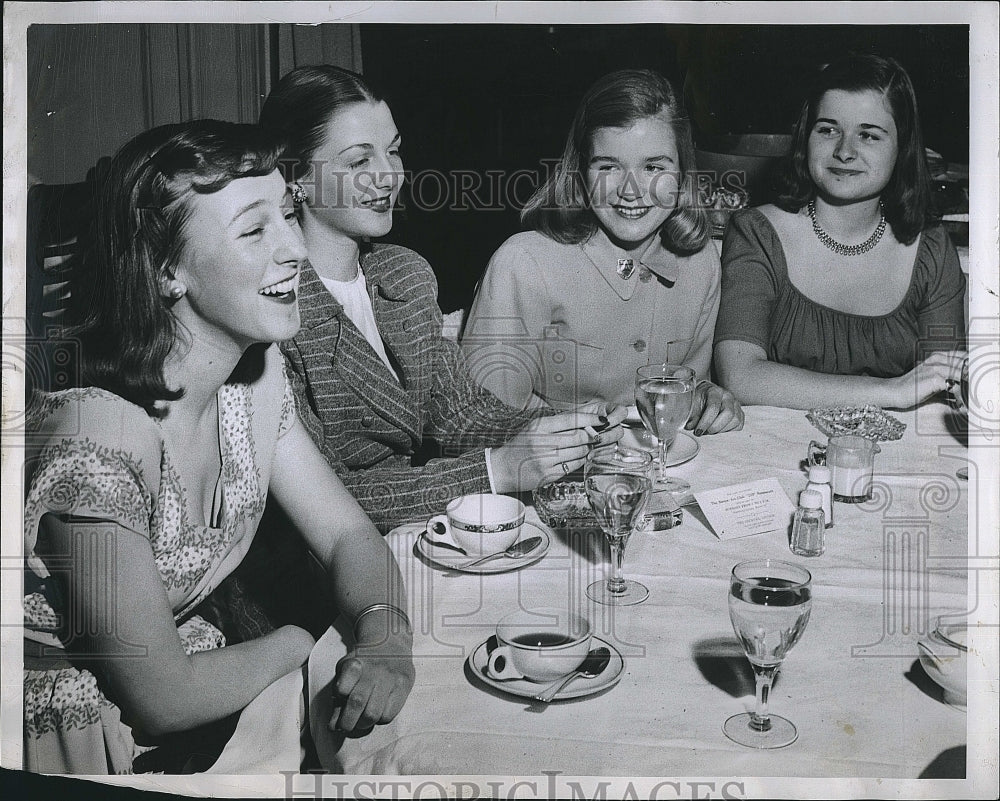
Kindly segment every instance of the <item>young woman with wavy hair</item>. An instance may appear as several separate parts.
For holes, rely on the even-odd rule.
[[[306,630],[290,624],[232,645],[201,612],[201,604],[246,557],[269,493],[282,505],[324,567],[341,613],[355,621],[355,640],[338,667],[334,690],[343,702],[332,724],[347,732],[388,721],[399,711],[413,683],[414,672],[399,569],[378,531],[321,456],[297,417],[294,398],[276,342],[291,338],[301,326],[296,293],[306,250],[277,161],[282,148],[255,126],[204,120],[156,128],[133,139],[115,155],[102,184],[88,269],[73,286],[83,310],[78,331],[85,365],[84,386],[38,396],[31,410],[26,467],[24,641],[24,766],[43,773],[125,774],[141,768],[170,771],[169,755],[242,710],[273,684],[293,682],[283,701],[291,704],[314,640]],[[298,767],[300,730],[291,724],[266,734],[267,748],[292,770]],[[274,720],[295,715],[295,706],[274,710]]]
[[[724,240],[722,299],[716,333],[716,364],[721,381],[745,403],[807,408],[817,406],[875,404],[892,408],[908,408],[944,392],[950,381],[959,379],[965,354],[965,279],[952,241],[930,214],[930,183],[914,91],[906,71],[894,59],[851,54],[823,68],[803,104],[777,203],[741,212],[731,221]]]
[[[471,310],[462,344],[478,381],[507,402],[520,407],[549,406],[560,408],[596,398],[620,404],[632,404],[634,379],[638,366],[667,362],[687,364],[700,378],[694,410],[686,426],[699,435],[742,427],[743,413],[731,394],[709,381],[712,341],[719,300],[720,268],[718,255],[709,242],[709,223],[697,197],[694,156],[689,123],[669,81],[652,70],[623,70],[602,77],[585,94],[574,117],[562,156],[546,182],[536,191],[521,213],[522,224],[532,230],[510,237],[492,257]]]

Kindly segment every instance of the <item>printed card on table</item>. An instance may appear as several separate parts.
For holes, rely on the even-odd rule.
[[[788,529],[795,508],[776,479],[770,478],[696,493],[695,497],[702,512],[719,539],[730,539]]]

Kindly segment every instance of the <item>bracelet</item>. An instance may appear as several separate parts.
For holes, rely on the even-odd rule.
[[[401,608],[395,605],[387,603],[375,603],[365,608],[355,617],[352,631],[357,640],[357,628],[359,623],[364,616],[370,613],[380,611],[388,611],[398,616],[405,624],[408,632],[412,634],[412,626],[409,618],[406,612]]]

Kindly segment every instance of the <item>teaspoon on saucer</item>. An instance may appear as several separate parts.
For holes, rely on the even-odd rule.
[[[482,563],[495,558],[505,557],[511,559],[521,559],[531,554],[542,542],[542,537],[532,537],[525,540],[519,541],[515,543],[503,551],[487,555],[463,564],[455,566],[460,569],[464,569],[475,566]]]
[[[610,662],[611,654],[610,650],[604,647],[600,647],[590,651],[583,663],[574,671],[555,682],[534,696],[535,700],[547,703],[551,702],[560,691],[573,680],[579,677],[594,678],[600,675]]]

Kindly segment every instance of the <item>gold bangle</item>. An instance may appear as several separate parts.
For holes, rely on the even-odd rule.
[[[412,626],[409,618],[406,612],[401,608],[395,605],[387,603],[375,603],[363,609],[355,618],[352,630],[356,641],[358,638],[357,631],[358,625],[363,617],[370,613],[380,611],[387,611],[396,615],[405,623],[408,633],[412,634]]]

